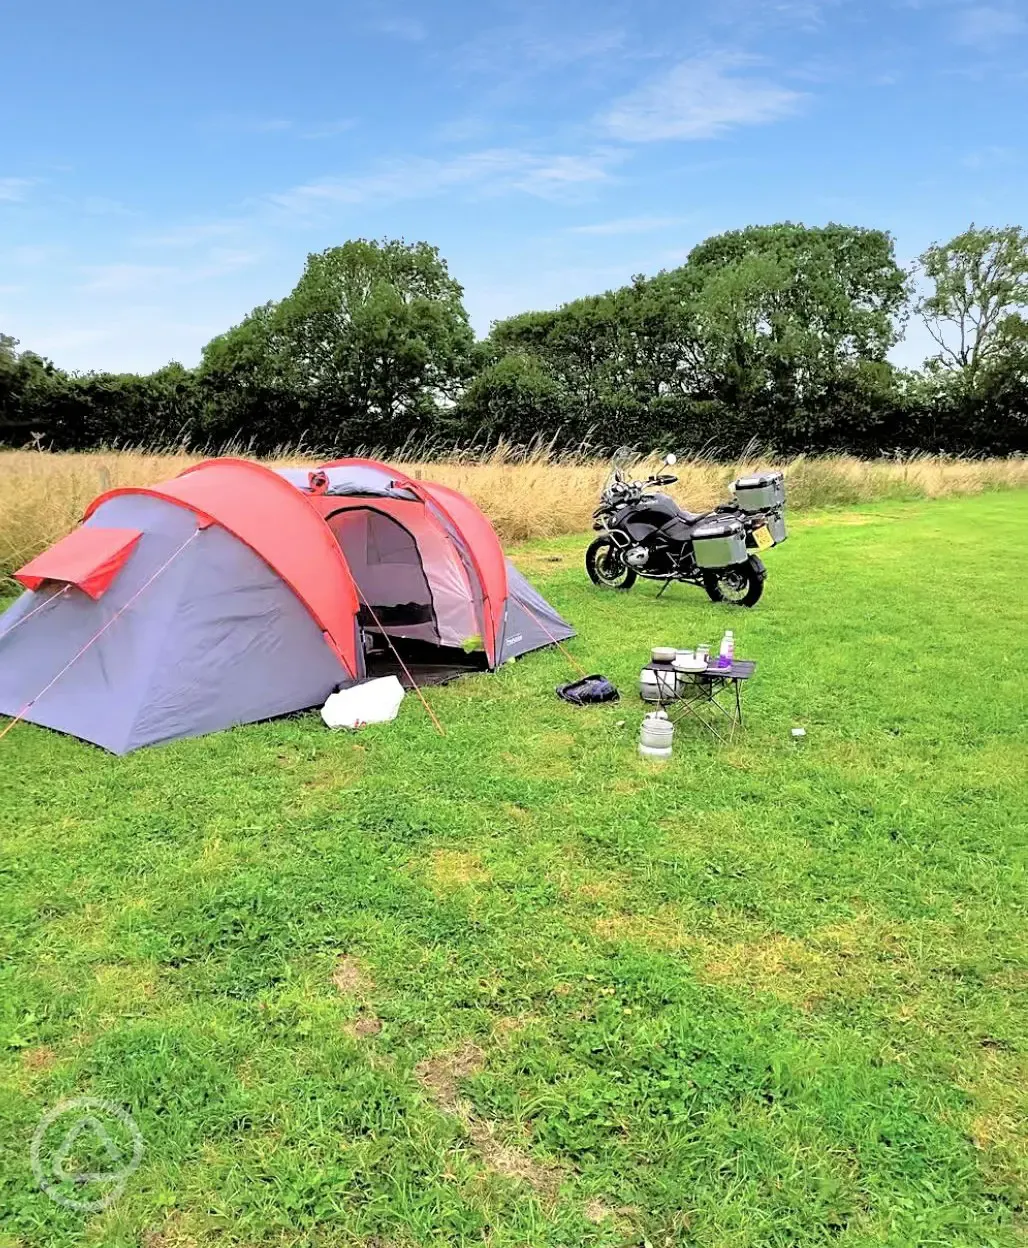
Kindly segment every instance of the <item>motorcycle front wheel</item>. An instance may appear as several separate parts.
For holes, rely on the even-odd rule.
[[[703,582],[705,590],[712,601],[743,607],[753,607],[762,595],[766,573],[763,563],[755,556],[751,556],[746,562],[726,569],[703,572]]]
[[[598,586],[623,590],[629,590],[637,579],[637,572],[626,564],[619,550],[607,536],[599,536],[591,543],[586,553],[586,569],[591,580]]]

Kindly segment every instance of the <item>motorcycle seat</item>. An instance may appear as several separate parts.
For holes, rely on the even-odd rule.
[[[706,513],[692,513],[679,506],[676,504],[677,511],[673,519],[679,520],[690,526],[694,525],[702,519]]]

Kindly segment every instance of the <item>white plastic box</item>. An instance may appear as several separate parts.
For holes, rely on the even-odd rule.
[[[365,681],[346,688],[329,696],[321,711],[322,717],[328,727],[354,729],[368,724],[386,722],[395,719],[404,696],[404,689],[395,674]]]

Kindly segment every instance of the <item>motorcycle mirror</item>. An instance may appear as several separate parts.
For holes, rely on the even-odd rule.
[[[677,462],[676,454],[670,453],[665,456],[663,463],[668,466],[674,466]]]

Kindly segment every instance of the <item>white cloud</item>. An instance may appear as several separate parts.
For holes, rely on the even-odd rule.
[[[203,129],[216,134],[241,135],[279,135],[290,136],[304,140],[318,140],[330,138],[350,130],[357,124],[354,118],[341,118],[324,122],[303,122],[281,117],[259,117],[231,114],[220,114],[203,121]]]
[[[713,138],[734,127],[768,123],[796,113],[804,98],[802,94],[759,77],[735,73],[753,63],[747,57],[719,55],[705,59],[697,58],[681,62],[668,72],[615,102],[603,119],[607,131],[615,138],[628,142],[645,142],[663,140],[689,140]]]
[[[246,228],[246,222],[231,219],[206,222],[194,222],[168,228],[152,234],[143,234],[130,240],[134,246],[164,248],[189,248],[209,243],[215,240],[223,240],[240,236]]]
[[[964,9],[957,18],[954,29],[954,38],[960,44],[985,48],[997,45],[1005,40],[1028,32],[1028,19],[1013,8],[1002,8],[985,5],[980,5]]]
[[[425,39],[428,33],[427,29],[423,22],[416,18],[398,15],[380,19],[372,22],[372,29],[382,34],[392,36],[408,42],[419,42]]]
[[[299,137],[306,140],[317,140],[330,138],[346,132],[354,128],[356,124],[355,118],[345,118],[339,120],[312,126],[310,128],[299,131]]]
[[[212,249],[209,255],[193,264],[185,265],[118,263],[83,267],[82,272],[87,280],[77,288],[96,294],[115,294],[148,293],[160,288],[195,284],[229,274],[257,263],[261,258],[259,253],[238,250]]]
[[[208,118],[200,124],[203,129],[217,133],[232,134],[280,134],[291,130],[294,123],[289,119],[281,117],[261,117],[228,113],[223,113]]]
[[[508,113],[520,104],[534,109],[541,98],[553,109],[559,100],[575,101],[583,92],[603,91],[611,79],[619,80],[627,62],[649,54],[636,49],[623,29],[601,25],[602,14],[593,10],[585,21],[563,12],[559,4],[544,7],[518,1],[518,20],[488,28],[457,47],[450,58],[449,71],[462,78],[474,77],[476,107]]]
[[[2,256],[6,263],[28,268],[43,267],[55,260],[62,254],[64,248],[51,244],[24,244],[13,248]]]
[[[126,293],[150,289],[169,280],[173,280],[179,271],[172,266],[118,263],[106,265],[87,266],[82,270],[88,279],[79,288],[95,293]]]
[[[584,155],[540,155],[516,149],[498,148],[460,155],[448,160],[412,158],[388,162],[370,173],[349,178],[324,178],[267,197],[272,205],[293,215],[305,216],[331,205],[357,204],[427,198],[454,190],[465,189],[484,194],[517,191],[543,198],[555,198],[585,186],[609,180],[611,167],[619,158],[619,153],[603,150]]]
[[[680,217],[638,216],[570,227],[569,233],[598,236],[609,236],[640,233],[665,229],[682,224],[684,219]]]
[[[132,210],[122,202],[108,197],[91,195],[82,200],[82,210],[91,216],[133,216]]]
[[[523,159],[523,170],[511,177],[510,184],[513,188],[545,197],[561,189],[588,183],[608,181],[610,166],[620,158],[620,154],[610,151],[588,155],[572,156],[560,156],[537,158],[529,156]]]
[[[30,187],[34,184],[35,180],[18,177],[2,177],[0,181],[0,202],[20,202],[24,200]]]
[[[1013,147],[991,144],[970,152],[964,157],[961,163],[966,167],[972,169],[990,169],[1014,166],[1021,161],[1021,153]]]
[[[492,127],[492,123],[485,117],[469,115],[456,118],[442,124],[435,130],[435,136],[441,143],[452,144],[458,144],[474,142],[482,139]]]
[[[605,62],[614,54],[624,51],[626,40],[625,32],[619,28],[579,29],[553,27],[551,14],[543,18],[537,13],[517,24],[494,28],[470,41],[457,51],[456,58],[460,66],[489,75],[546,71],[585,62]]]

